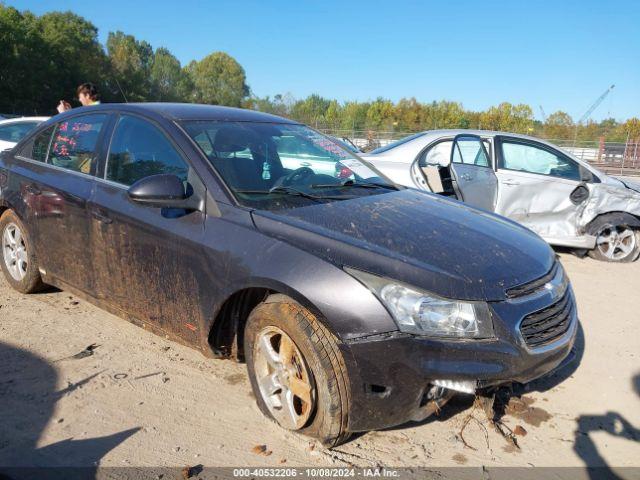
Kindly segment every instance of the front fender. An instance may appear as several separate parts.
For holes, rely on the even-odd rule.
[[[207,236],[206,254],[211,264],[206,268],[211,272],[218,272],[213,293],[204,300],[204,331],[208,332],[225,301],[235,293],[248,288],[262,288],[287,295],[316,314],[339,339],[345,340],[397,330],[397,326],[385,308],[369,289],[339,267],[306,251],[247,226],[212,220],[216,224],[206,228],[213,233]],[[224,265],[219,259],[222,255],[226,258]]]
[[[640,216],[640,194],[632,190],[602,183],[590,185],[591,194],[587,202],[579,221],[579,227],[581,231],[590,232],[593,230],[593,226],[598,222],[598,218],[604,214],[616,214],[624,213],[632,215],[636,218]]]

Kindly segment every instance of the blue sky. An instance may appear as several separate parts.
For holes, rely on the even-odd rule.
[[[199,1],[193,0],[165,1],[9,0],[4,3],[39,14],[53,10],[72,10],[96,24],[103,44],[109,31],[121,30],[158,47],[165,46],[184,63],[221,49],[235,57],[246,70],[248,83],[255,94],[262,96],[288,92],[299,98],[315,92],[338,100],[414,97],[423,102],[442,99],[460,101],[469,109],[483,109],[503,101],[529,103],[540,118],[539,104],[548,114],[561,108],[577,119],[611,83],[617,87],[591,116],[597,120],[610,116],[621,119],[640,115],[640,2],[608,0],[558,1],[393,1],[303,0]]]

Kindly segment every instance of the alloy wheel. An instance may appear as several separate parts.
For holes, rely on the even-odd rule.
[[[636,249],[637,238],[635,232],[631,229],[625,226],[619,226],[605,225],[598,233],[596,241],[596,247],[603,256],[611,260],[616,261],[624,259],[632,253]]]
[[[254,367],[260,392],[263,400],[272,415],[281,426],[293,430],[298,430],[304,427],[311,416],[315,406],[315,388],[311,374],[303,356],[290,337],[283,330],[270,325],[259,332],[254,347]]]
[[[8,271],[13,278],[20,283],[27,275],[28,261],[28,256],[26,246],[23,235],[19,227],[14,223],[9,223],[5,228],[2,237],[2,249],[4,261]]]

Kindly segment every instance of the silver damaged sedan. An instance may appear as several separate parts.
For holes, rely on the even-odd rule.
[[[399,184],[451,197],[507,217],[531,229],[552,245],[585,250],[595,259],[613,262],[632,262],[640,256],[640,184],[609,176],[550,143],[527,136],[502,132],[463,130],[438,130],[419,133],[373,151],[363,157]]]

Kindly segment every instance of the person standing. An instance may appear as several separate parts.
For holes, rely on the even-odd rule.
[[[99,93],[95,85],[87,82],[82,84],[77,88],[76,92],[78,100],[83,106],[87,106],[100,104]],[[61,100],[57,107],[58,114],[72,109],[70,103],[65,100]]]

